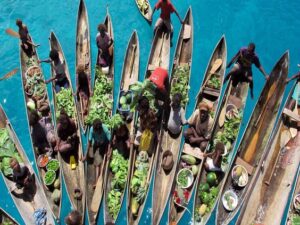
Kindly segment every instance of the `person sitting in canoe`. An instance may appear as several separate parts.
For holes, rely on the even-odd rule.
[[[110,154],[110,146],[111,134],[108,128],[104,123],[103,125],[101,119],[95,119],[93,122],[93,126],[90,128],[88,136],[88,143],[87,148],[88,150],[86,154],[82,159],[82,162],[86,160],[87,156],[91,159],[93,159],[93,163],[95,167],[95,183],[94,187],[96,187],[96,185],[98,178],[100,174],[100,167],[104,157],[105,153]]]
[[[153,133],[151,134],[154,135],[155,135],[158,126],[158,122],[156,114],[150,107],[149,101],[147,97],[143,96],[141,96],[138,101],[137,110],[139,114],[139,128],[137,131],[136,136],[134,142],[135,145],[138,146],[140,145],[141,138],[144,131],[145,132],[147,130]]]
[[[106,28],[105,24],[99,24],[98,27],[98,32],[96,38],[96,42],[98,49],[99,57],[97,60],[97,65],[99,65],[102,67],[108,67],[111,65],[112,57],[112,56],[109,50],[110,48],[113,44],[113,40],[109,35],[107,32],[107,28]]]
[[[188,143],[193,147],[200,147],[201,150],[204,151],[209,141],[211,136],[210,133],[209,133],[212,127],[213,123],[213,119],[209,114],[210,109],[209,105],[205,102],[200,102],[198,105],[198,109],[196,109],[189,119],[188,123],[190,127],[184,132],[184,136],[186,140],[186,143]]]
[[[16,186],[18,189],[25,188],[30,188],[34,182],[34,174],[31,174],[27,166],[22,163],[19,163],[15,158],[11,158],[10,161],[10,168],[12,169],[13,173],[13,180],[16,184]]]
[[[286,82],[287,83],[291,81],[292,80],[297,79],[297,83],[292,96],[291,100],[288,104],[288,109],[293,110],[295,107],[297,102],[297,106],[299,109],[300,105],[300,72],[298,72],[298,73],[294,75],[290,78],[287,79]],[[298,64],[298,67],[300,67],[300,64]]]
[[[221,142],[217,142],[215,146],[215,151],[214,151],[210,153],[204,153],[203,157],[207,157],[206,161],[204,166],[205,166],[206,171],[220,171],[221,169],[222,158],[222,154],[224,153],[225,148],[223,143]]]
[[[172,39],[173,33],[173,28],[170,16],[174,11],[182,25],[184,23],[177,11],[173,5],[170,0],[159,0],[156,4],[154,8],[153,12],[151,16],[150,22],[152,22],[152,18],[154,13],[156,10],[161,9],[161,13],[160,16],[156,22],[154,30],[154,35],[156,32],[156,30],[160,29],[164,24],[170,33]]]
[[[122,154],[125,158],[128,158],[129,156],[131,142],[130,144],[130,136],[129,131],[126,125],[127,124],[123,124],[113,131],[112,140],[112,149],[117,149],[121,155]]]
[[[82,225],[82,217],[80,212],[76,210],[72,210],[65,218],[64,221],[66,225]]]
[[[252,98],[254,97],[253,92],[253,85],[252,68],[252,64],[254,64],[260,71],[265,77],[267,81],[268,79],[268,75],[265,71],[261,64],[259,59],[255,52],[255,45],[254,43],[250,43],[247,47],[242,47],[231,60],[227,66],[228,69],[234,62],[235,62],[234,66],[224,79],[224,83],[225,82],[231,78],[233,87],[236,87],[239,82],[249,82],[250,91],[251,97]]]
[[[37,45],[33,44],[30,36],[29,33],[27,26],[21,21],[23,20],[17,19],[16,21],[16,25],[17,25],[19,29],[18,31],[20,38],[21,42],[21,46],[23,50],[29,58],[33,55],[35,54],[33,48],[33,47],[37,47],[40,45]]]
[[[51,147],[55,147],[56,143],[56,138],[53,125],[52,125],[50,116],[49,115],[45,115],[45,111],[42,118],[41,119],[36,111],[31,111],[29,114],[29,123],[31,127],[31,135],[33,144],[35,148],[37,148],[39,153],[41,154],[49,151]]]
[[[58,51],[54,50],[51,50],[49,54],[49,59],[44,60],[40,60],[39,63],[44,62],[48,63],[52,63],[53,61],[53,68],[55,72],[55,76],[44,82],[47,84],[52,81],[55,81],[55,92],[57,93],[62,89],[60,88],[65,88],[65,89],[69,88],[69,82],[66,75],[65,70],[65,63],[60,60]]]
[[[75,150],[78,143],[77,130],[75,122],[70,118],[64,110],[62,110],[59,117],[57,127],[57,143],[54,149],[56,151],[58,151],[62,153],[67,153],[71,151],[71,150]]]
[[[168,130],[171,134],[175,136],[179,135],[182,129],[182,125],[188,124],[187,123],[187,121],[185,117],[185,110],[181,107],[181,103],[182,97],[181,93],[177,93],[173,95],[172,100],[170,113],[168,121]]]
[[[82,100],[83,114],[86,115],[87,115],[88,109],[89,98],[91,94],[90,84],[89,86],[90,81],[88,76],[85,72],[85,67],[83,64],[79,64],[77,68],[77,74],[76,78],[77,80],[76,85],[77,83],[76,90],[76,94],[78,101]]]

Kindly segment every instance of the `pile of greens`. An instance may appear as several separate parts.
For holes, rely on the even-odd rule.
[[[66,88],[68,89],[63,88],[56,94],[56,106],[57,104],[56,113],[56,118],[59,118],[60,114],[60,111],[63,109],[67,114],[70,118],[75,118],[75,108],[73,96],[71,88]]]
[[[208,86],[214,89],[220,89],[221,85],[221,83],[220,78],[216,75],[212,74],[210,79],[207,84],[208,84]]]
[[[177,93],[178,93],[182,94],[182,98],[181,105],[184,107],[189,100],[188,96],[188,92],[190,88],[189,83],[189,75],[190,67],[189,65],[185,65],[183,66],[179,66],[175,69],[172,80],[171,89],[171,96],[172,96]]]
[[[148,11],[149,7],[149,5],[148,1],[144,0],[137,0],[137,3],[138,7],[143,15],[146,15]]]
[[[2,223],[0,224],[5,225],[14,225],[16,224],[4,215],[2,215],[3,217]]]
[[[86,125],[92,125],[92,124],[95,119],[99,119],[105,124],[109,125],[109,124],[111,113],[113,106],[112,94],[113,90],[113,84],[112,80],[107,77],[102,71],[100,67],[96,67],[95,78],[95,84],[93,96],[90,99],[90,106],[89,113],[85,121]]]
[[[0,131],[0,168],[3,173],[5,176],[9,176],[12,175],[12,170],[10,167],[10,159],[13,158],[17,159],[18,162],[22,162],[22,160],[16,148],[14,143],[10,137],[9,134],[8,130],[5,128],[1,128]]]
[[[138,214],[138,209],[139,207],[143,202],[146,196],[147,191],[148,187],[147,182],[147,178],[149,167],[149,160],[148,153],[145,151],[140,151],[135,163],[135,169],[131,182],[131,186],[130,186],[133,196],[131,200],[131,201],[136,203],[131,205],[131,210],[134,215]]]
[[[118,114],[114,114],[111,118],[111,120],[110,120],[108,125],[111,129],[115,129],[119,127],[123,124],[124,124],[124,122],[120,114],[116,113]]]
[[[113,174],[113,177],[111,183],[111,190],[108,195],[108,200],[107,198],[108,204],[109,213],[115,220],[121,207],[121,198],[126,186],[128,167],[128,160],[127,160],[120,154],[119,154],[118,150],[114,150],[112,154],[112,159],[109,166]]]
[[[36,99],[40,99],[44,97],[46,93],[46,86],[42,78],[42,76],[41,72],[39,68],[34,67],[33,69],[27,70],[27,74],[25,82],[25,93],[26,91],[27,95],[32,96]]]

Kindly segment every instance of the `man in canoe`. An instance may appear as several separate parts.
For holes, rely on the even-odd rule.
[[[82,162],[86,160],[87,156],[91,159],[93,159],[93,165],[94,163],[96,173],[95,174],[95,185],[93,186],[96,186],[97,181],[100,174],[100,167],[106,152],[108,156],[111,154],[110,149],[111,151],[110,146],[111,134],[107,126],[103,124],[101,120],[99,119],[95,119],[92,126],[89,131],[88,138],[87,152],[85,156],[82,158]]]
[[[154,30],[154,35],[156,31],[164,25],[165,25],[168,30],[171,34],[171,38],[172,38],[173,32],[173,28],[170,16],[174,11],[181,23],[182,24],[184,23],[182,19],[180,17],[177,11],[173,5],[170,1],[171,0],[159,0],[156,4],[152,13],[150,21],[152,22],[152,18],[155,11],[159,9],[161,9],[161,13],[160,16],[156,22]]]
[[[126,158],[128,158],[129,157],[131,141],[130,138],[130,133],[126,124],[125,123],[121,125],[118,128],[114,129],[112,137],[112,149],[116,149]]]
[[[77,80],[76,85],[76,94],[78,101],[82,100],[82,110],[84,115],[87,115],[88,109],[89,98],[91,94],[91,91],[89,83],[90,83],[89,77],[85,72],[85,67],[83,64],[79,64],[77,68],[77,72],[76,77]]]
[[[189,119],[188,123],[190,127],[186,130],[185,129],[184,136],[185,138],[187,143],[188,143],[193,147],[198,147],[203,151],[204,151],[209,141],[211,136],[210,132],[213,124],[213,118],[209,115],[210,109],[209,105],[205,102],[200,102],[198,105],[198,109],[196,109]]]
[[[113,44],[113,40],[109,35],[106,28],[105,24],[99,24],[98,27],[98,32],[96,38],[96,42],[98,49],[99,57],[97,60],[97,65],[99,65],[102,67],[108,67],[111,65],[112,57],[110,50],[109,51],[110,48]]]
[[[34,175],[30,173],[30,172],[27,166],[26,166],[22,163],[21,165],[15,158],[11,158],[10,161],[10,168],[12,169],[13,173],[13,180],[16,184],[16,187],[19,189],[24,188],[28,188],[33,184],[34,180]]]
[[[61,89],[62,88],[69,88],[69,84],[65,71],[65,63],[60,60],[58,51],[56,50],[51,50],[49,54],[49,59],[44,60],[40,60],[39,63],[44,62],[48,63],[52,63],[53,61],[53,67],[55,72],[55,76],[44,82],[47,84],[52,81],[55,81],[55,92],[58,93]]]
[[[231,78],[233,87],[236,87],[239,82],[249,82],[249,83],[251,98],[253,98],[253,85],[252,68],[252,64],[254,64],[260,71],[265,77],[267,81],[268,79],[268,75],[265,71],[261,64],[259,59],[255,52],[255,45],[254,43],[250,43],[247,47],[242,47],[231,60],[227,66],[228,69],[234,62],[234,65],[230,72],[229,72],[225,78],[224,82],[225,82]]]
[[[16,25],[17,25],[19,29],[18,31],[20,38],[21,42],[21,46],[24,51],[28,57],[32,57],[30,56],[34,55],[34,48],[32,47],[36,47],[40,46],[38,45],[33,44],[30,36],[29,33],[27,26],[21,21],[23,20],[17,19],[16,21]]]

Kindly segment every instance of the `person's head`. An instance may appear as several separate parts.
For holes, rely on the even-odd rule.
[[[30,126],[33,126],[38,123],[39,119],[39,116],[37,112],[35,111],[31,111],[29,114],[29,122]]]
[[[172,106],[176,108],[180,107],[181,102],[182,98],[182,97],[181,93],[175,93],[172,98]]]
[[[83,64],[79,64],[77,67],[78,81],[81,85],[83,81],[84,82],[87,78],[86,74],[85,73],[85,66]]]
[[[256,52],[255,51],[255,44],[252,42],[248,44],[248,51],[252,53]]]
[[[80,213],[81,212],[79,212],[76,210],[72,210],[65,218],[65,223],[68,225],[80,225],[82,224],[81,220],[82,222],[82,217]]]
[[[126,124],[123,124],[121,125],[117,128],[115,132],[116,136],[123,137],[127,135],[128,135],[129,132],[127,127]]]
[[[217,142],[215,146],[215,149],[216,153],[223,154],[225,149],[225,147],[223,143],[221,142]]]
[[[104,25],[106,24],[99,24],[98,27],[98,31],[102,34],[104,34],[107,30],[106,26]]]
[[[93,131],[99,133],[101,133],[103,129],[102,126],[102,121],[99,119],[95,119],[93,122]]]
[[[50,109],[49,105],[47,105],[41,108],[43,109],[40,111],[42,116],[45,117],[49,116],[50,110]]]
[[[61,110],[59,118],[59,124],[63,127],[61,128],[66,129],[69,125],[70,122],[69,117],[65,111],[63,110]]]
[[[10,160],[10,167],[13,171],[15,173],[16,172],[20,172],[21,169],[20,166],[19,162],[16,160],[18,159],[12,158]]]
[[[18,27],[22,27],[23,23],[22,24],[22,20],[18,19],[16,20],[16,24]]]
[[[198,104],[198,108],[200,112],[200,118],[201,122],[203,122],[207,120],[209,115],[209,111],[210,109],[207,103],[205,102],[201,102]]]
[[[142,96],[138,99],[137,110],[139,113],[143,113],[149,110],[150,107],[148,98],[146,96]]]
[[[51,50],[49,54],[49,56],[51,60],[55,61],[59,59],[59,55],[57,50]]]

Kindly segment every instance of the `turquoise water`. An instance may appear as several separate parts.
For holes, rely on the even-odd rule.
[[[299,57],[300,50],[299,39],[300,33],[298,29],[300,26],[298,1],[275,0],[271,2],[264,0],[237,1],[229,0],[225,1],[219,0],[214,1],[194,0],[172,0],[182,18],[190,4],[192,6],[194,21],[194,44],[190,99],[187,116],[190,115],[195,104],[194,100],[202,81],[204,72],[211,53],[215,45],[223,33],[225,33],[228,47],[228,61],[234,55],[239,48],[251,41],[255,42],[257,46],[257,52],[266,71],[270,72],[277,59],[288,49],[290,50],[290,75],[297,71],[296,64],[300,62]],[[70,72],[74,75],[75,51],[75,32],[78,0],[67,0],[63,1],[53,0],[49,1],[27,0],[2,0],[0,11],[0,36],[1,50],[0,57],[2,61],[0,68],[0,77],[12,69],[19,66],[18,40],[5,34],[4,30],[9,27],[16,29],[15,18],[21,18],[26,23],[35,42],[41,44],[38,50],[40,58],[47,58],[49,49],[48,40],[50,30],[54,30],[62,45],[69,65]],[[116,1],[118,0],[105,1],[87,0],[86,4],[88,9],[92,42],[95,36],[97,24],[105,19],[105,5],[109,3],[109,9],[112,19],[115,36],[115,88],[115,96],[118,90],[121,70],[127,43],[134,28],[138,31],[140,43],[140,79],[143,78],[151,44],[153,27],[149,26],[139,13],[133,0]],[[20,73],[9,80],[0,82],[0,101],[6,111],[17,134],[31,162],[34,159],[29,136],[21,87]],[[257,69],[254,69],[255,96],[253,100],[248,98],[242,131],[247,122],[265,81]],[[23,221],[15,208],[1,177],[0,182],[1,198],[0,196],[0,205],[10,213],[23,225]],[[151,196],[149,196],[140,224],[151,224]],[[175,15],[173,15],[174,35],[171,56],[173,56],[180,25]],[[63,198],[62,219],[70,209],[70,204],[67,198]],[[124,205],[118,221],[120,225],[126,223],[126,206]],[[180,224],[186,224],[190,221],[191,215],[187,212]],[[96,54],[96,47],[93,41],[92,46],[92,58],[94,66]],[[48,65],[42,65],[47,79],[51,73]],[[161,224],[166,224],[167,211],[165,215]],[[155,13],[154,23],[159,14]],[[155,0],[151,0],[151,5],[155,5]],[[100,218],[99,224],[103,223]]]

